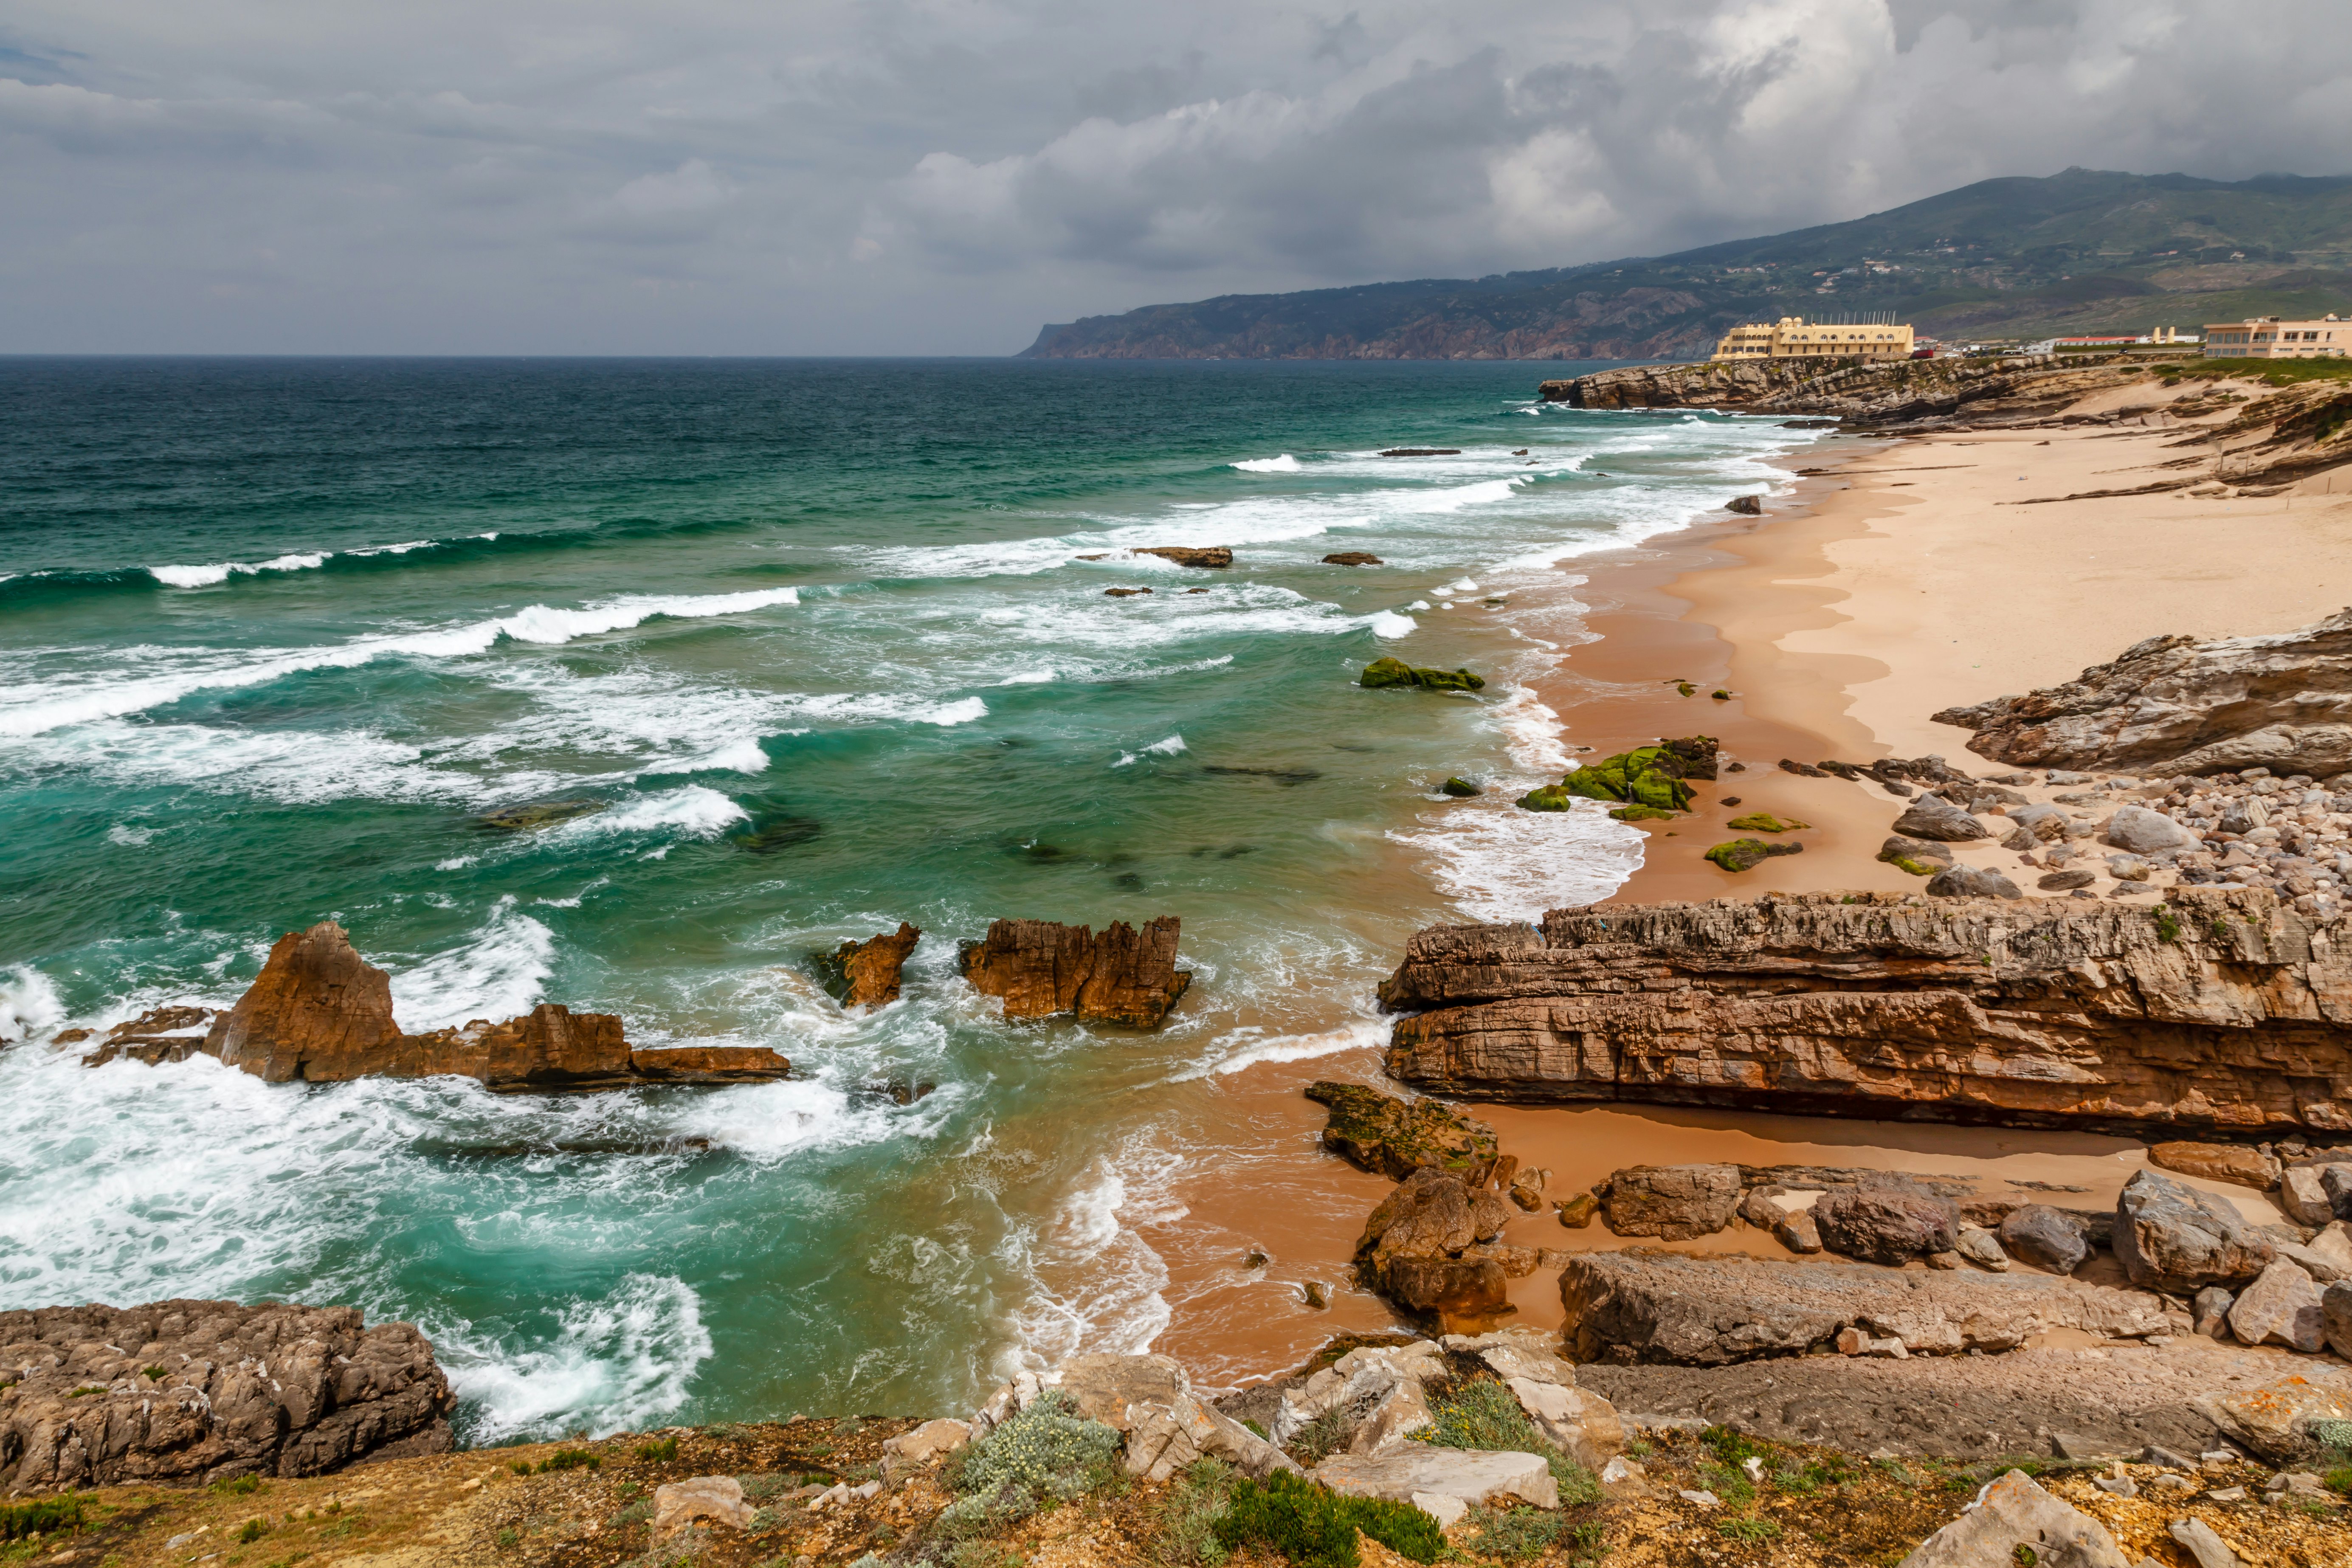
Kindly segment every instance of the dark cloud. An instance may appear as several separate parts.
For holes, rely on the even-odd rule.
[[[2243,7],[2196,0],[1493,0],[1477,7],[1368,3],[1301,13],[1225,0],[1144,8],[1083,0],[518,1],[288,11],[258,0],[19,0],[0,54],[0,351],[1005,352],[1045,320],[1216,292],[1559,265],[1854,216],[1995,174],[2045,174],[2071,164],[2234,177],[2263,172],[2337,173],[2352,121],[2339,0],[2275,0],[2252,26]]]

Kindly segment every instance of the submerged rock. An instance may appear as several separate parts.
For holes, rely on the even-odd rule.
[[[1354,566],[1369,566],[1385,564],[1378,555],[1364,552],[1342,552],[1328,554],[1322,558],[1323,563]]]
[[[1717,747],[1713,738],[1699,736],[1638,748],[1586,763],[1564,776],[1560,787],[1571,795],[1677,812],[1688,809],[1695,796],[1687,779],[1712,779],[1716,776]]]
[[[1440,787],[1441,793],[1454,798],[1470,798],[1481,795],[1484,792],[1481,787],[1457,776],[1449,776]]]
[[[1139,547],[1132,553],[1156,556],[1187,567],[1212,569],[1230,568],[1234,556],[1230,547],[1191,547],[1163,546],[1160,547]]]
[[[920,939],[921,931],[904,921],[894,933],[881,933],[862,942],[846,939],[831,953],[818,954],[818,963],[826,990],[845,1006],[880,1006],[898,999],[902,967]]]
[[[1368,664],[1360,674],[1359,682],[1364,689],[1412,688],[1437,690],[1474,690],[1483,689],[1486,679],[1465,669],[1445,670],[1424,667],[1413,667],[1390,655]]]
[[[731,837],[730,841],[740,847],[754,854],[771,854],[807,842],[823,833],[823,824],[815,819],[800,817],[780,817],[760,822],[748,830]]]
[[[1730,819],[1727,826],[1735,830],[1745,832],[1762,832],[1777,834],[1808,829],[1812,825],[1793,819],[1784,821],[1769,814],[1754,813]]]
[[[1097,936],[1090,928],[1029,920],[997,920],[980,942],[964,944],[961,965],[966,977],[981,993],[1003,998],[1006,1019],[1037,1018],[1072,1013],[1082,1020],[1156,1028],[1190,984],[1191,972],[1174,969],[1181,926],[1177,917],[1162,916],[1149,921],[1141,930],[1116,921]]]
[[[496,832],[526,832],[606,810],[606,803],[588,800],[565,800],[528,804],[498,808],[479,815],[474,820],[477,827]]]

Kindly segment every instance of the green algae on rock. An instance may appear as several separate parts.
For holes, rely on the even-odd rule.
[[[1397,687],[1412,687],[1439,690],[1472,690],[1484,689],[1484,679],[1465,669],[1446,670],[1411,666],[1390,655],[1365,666],[1360,676],[1360,684],[1367,689]]]
[[[1564,812],[1571,809],[1574,797],[1564,785],[1554,784],[1538,787],[1521,796],[1515,804],[1520,808],[1532,811]]]
[[[1747,832],[1781,833],[1809,828],[1811,825],[1794,819],[1783,821],[1769,814],[1752,813],[1730,820],[1727,826],[1733,829]]]
[[[1481,787],[1456,776],[1449,776],[1439,788],[1446,795],[1457,798],[1467,798],[1478,796],[1484,793]]]
[[[1622,822],[1635,822],[1652,820],[1675,820],[1680,814],[1643,805],[1633,805],[1612,809],[1607,815],[1613,819]]]
[[[1804,848],[1802,843],[1769,843],[1750,837],[1718,844],[1705,852],[1705,858],[1728,872],[1744,872],[1769,858],[1800,853]]]
[[[1565,776],[1560,787],[1571,795],[1665,811],[1688,810],[1694,793],[1685,779],[1692,776],[1713,777],[1715,743],[1710,737],[1693,737],[1690,741],[1642,747],[1588,763]],[[1695,753],[1704,753],[1704,772],[1696,763]]]
[[[1423,1166],[1460,1170],[1493,1159],[1497,1145],[1495,1130],[1431,1098],[1408,1102],[1361,1084],[1320,1079],[1306,1087],[1305,1096],[1328,1107],[1330,1115],[1322,1137],[1323,1145],[1360,1168],[1401,1181]]]

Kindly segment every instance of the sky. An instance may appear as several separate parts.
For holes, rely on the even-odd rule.
[[[2334,0],[1510,0],[1292,5],[1256,0],[420,0],[345,6],[299,0],[11,0],[0,9],[0,353],[1003,354],[1026,347],[1043,323],[1212,295],[1572,265],[1856,217],[1986,177],[2085,167],[2220,177],[2352,172],[2352,7]]]

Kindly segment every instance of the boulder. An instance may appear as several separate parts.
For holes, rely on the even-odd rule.
[[[1363,1170],[1401,1181],[1423,1165],[1465,1171],[1493,1159],[1496,1148],[1495,1130],[1430,1098],[1407,1101],[1360,1084],[1320,1079],[1306,1087],[1305,1096],[1328,1108],[1328,1120],[1320,1139],[1324,1146]]]
[[[1878,860],[1915,875],[1932,877],[1954,865],[1954,854],[1947,845],[1938,841],[1911,838],[1897,835],[1885,838],[1875,857]]]
[[[1349,566],[1369,566],[1384,564],[1383,561],[1376,555],[1366,552],[1341,552],[1328,554],[1322,558],[1323,563],[1337,564]]]
[[[1671,812],[1688,810],[1695,796],[1687,779],[1716,777],[1715,740],[1703,736],[1634,749],[1582,764],[1566,775],[1559,787],[1570,795]]]
[[[2321,1447],[2313,1427],[2325,1423],[2352,1420],[2352,1372],[2318,1363],[2303,1363],[2306,1369],[2258,1384],[2231,1384],[2196,1397],[2192,1403],[2231,1441],[2273,1465],[2283,1466],[2311,1459]]]
[[[2210,1338],[2221,1339],[2229,1330],[2228,1314],[2235,1300],[2232,1293],[2220,1286],[2209,1286],[2198,1291],[2190,1303],[2193,1331]]]
[[[1532,1422],[1556,1447],[1586,1469],[1598,1471],[1626,1447],[1623,1427],[1614,1405],[1598,1394],[1554,1381],[1513,1376],[1505,1382]]]
[[[1931,1535],[1902,1561],[1897,1568],[2014,1568],[2028,1562],[2053,1568],[2131,1568],[2131,1563],[2106,1527],[2049,1493],[2022,1471],[2012,1469],[1980,1488],[1975,1505]]]
[[[1704,858],[1727,872],[1739,873],[1752,868],[1768,858],[1801,853],[1804,847],[1801,842],[1772,843],[1752,837],[1744,837],[1714,845],[1705,852]]]
[[[403,1036],[394,1018],[388,974],[360,958],[341,924],[326,920],[299,934],[288,932],[274,944],[260,973],[232,1009],[214,1021],[204,1048],[223,1062],[274,1082],[350,1079],[396,1070]]]
[[[92,1305],[0,1312],[0,1364],[14,1382],[0,1404],[0,1495],[142,1482],[195,1483],[242,1476],[298,1477],[327,1473],[361,1460],[448,1452],[454,1446],[448,1420],[457,1401],[427,1341],[407,1322],[366,1324],[357,1309],[173,1300],[128,1309]]]
[[[1167,1404],[1191,1389],[1186,1369],[1171,1357],[1155,1354],[1087,1353],[1071,1357],[1058,1369],[1059,1388],[1075,1403],[1078,1415],[1125,1431],[1129,1426],[1129,1406],[1147,1403]]]
[[[1342,1495],[1375,1498],[1423,1506],[1420,1498],[1448,1499],[1467,1506],[1485,1506],[1511,1500],[1549,1510],[1559,1507],[1558,1488],[1545,1458],[1530,1454],[1454,1449],[1413,1443],[1379,1456],[1334,1455],[1320,1462],[1310,1474],[1312,1479]]]
[[[1508,1275],[1500,1263],[1493,1258],[1430,1257],[1395,1257],[1383,1265],[1378,1279],[1381,1293],[1406,1310],[1433,1315],[1447,1324],[1474,1321],[1498,1315],[1509,1310],[1507,1289]]]
[[[658,1486],[655,1492],[651,1530],[653,1541],[661,1542],[699,1522],[709,1521],[740,1531],[749,1527],[757,1510],[745,1500],[741,1482],[729,1476],[704,1476]]]
[[[2273,1342],[2308,1354],[2325,1348],[2321,1290],[2310,1274],[2292,1261],[2284,1258],[2270,1264],[2238,1296],[2228,1315],[2231,1333],[2242,1342],[2252,1346]]]
[[[2283,1167],[2276,1156],[2245,1145],[2180,1142],[2153,1143],[2148,1151],[2149,1163],[2163,1169],[2205,1179],[2233,1183],[2266,1192],[2278,1187]]]
[[[1387,1452],[1410,1440],[1410,1435],[1429,1426],[1434,1418],[1421,1382],[1406,1378],[1392,1384],[1376,1399],[1349,1437],[1345,1451],[1354,1454],[1370,1455]]]
[[[2236,1287],[2251,1282],[2275,1259],[2274,1246],[2226,1202],[2187,1186],[2154,1170],[2141,1170],[2126,1183],[2119,1198],[2114,1237],[2116,1255],[2135,1284],[2183,1295],[2211,1283]]]
[[[2117,807],[2102,836],[2105,843],[2134,855],[2150,856],[2196,848],[2202,843],[2193,832],[2162,813],[2127,803]]]
[[[2323,1337],[2329,1350],[2338,1357],[2352,1362],[2352,1280],[2339,1280],[2326,1287],[2321,1295],[2321,1322]]]
[[[1742,1200],[1739,1167],[1725,1163],[1666,1166],[1640,1166],[1617,1171],[1595,1188],[1602,1202],[1605,1225],[1615,1235],[1679,1240],[1718,1232],[1727,1225]]]
[[[1558,1203],[1557,1209],[1559,1223],[1564,1228],[1578,1229],[1587,1228],[1601,1211],[1601,1202],[1596,1194],[1587,1192]]]
[[[1137,547],[1132,553],[1160,557],[1182,566],[1210,569],[1223,569],[1232,566],[1233,552],[1229,547],[1191,547],[1163,546],[1160,547]]]
[[[1179,918],[1162,915],[1139,931],[1124,922],[1114,922],[1097,937],[1089,927],[1027,920],[995,920],[982,941],[965,945],[961,956],[964,976],[982,994],[1003,998],[1006,1019],[1029,1019],[1072,1013],[1084,1021],[1156,1028],[1189,986],[1192,974],[1174,967],[1181,931]]]
[[[898,999],[902,966],[919,941],[920,930],[902,921],[895,933],[879,934],[864,942],[844,941],[833,952],[820,956],[819,966],[828,992],[845,1006],[877,1007]]]
[[[2030,803],[2011,806],[2006,813],[2007,818],[2014,826],[2014,830],[2035,843],[2062,842],[2067,836],[2067,825],[2071,819],[2059,807],[2042,803]]]
[[[2006,1271],[2010,1266],[2010,1260],[1994,1234],[1980,1227],[1965,1224],[1959,1226],[1955,1250],[1970,1263],[1996,1272]]]
[[[1772,1233],[1781,1245],[1792,1252],[1803,1255],[1818,1254],[1825,1248],[1818,1225],[1810,1209],[1791,1211],[1773,1225]]]
[[[1485,679],[1465,669],[1444,670],[1433,668],[1411,666],[1392,657],[1384,657],[1367,665],[1360,674],[1359,684],[1365,689],[1413,688],[1434,690],[1476,690],[1484,688]]]
[[[2087,868],[2071,868],[2048,873],[2037,879],[2037,889],[2043,892],[2057,892],[2089,887],[2097,880],[2096,873]]]
[[[1987,838],[1991,835],[1974,816],[1937,796],[1932,795],[1917,796],[1895,821],[1892,831],[1897,836],[1940,842],[1965,842]]]
[[[970,1423],[950,1418],[929,1420],[909,1431],[885,1440],[882,1446],[884,1451],[923,1465],[961,1447],[971,1440],[974,1430]]]
[[[1392,1257],[1458,1254],[1478,1239],[1472,1210],[1471,1190],[1460,1173],[1438,1167],[1421,1167],[1411,1172],[1369,1216],[1355,1250],[1357,1260],[1381,1266]]]
[[[1913,1258],[1955,1250],[1959,1223],[1956,1206],[1948,1200],[1923,1191],[1893,1185],[1874,1185],[1832,1193],[1814,1205],[1811,1211],[1825,1247],[1834,1252],[1883,1264],[1899,1264]]]
[[[1439,787],[1441,793],[1452,798],[1461,799],[1473,798],[1482,795],[1484,792],[1480,786],[1457,776],[1449,776]]]
[[[1954,865],[1936,874],[1924,889],[1928,895],[1936,898],[1981,900],[1986,899],[2017,900],[2023,897],[2022,890],[2006,875],[1996,869],[1960,865]]]
[[[2334,1218],[2352,1219],[2352,1164],[2336,1163],[2318,1168],[2320,1184]]]
[[[2225,1542],[2204,1521],[2192,1517],[2171,1521],[2167,1532],[2189,1553],[2198,1568],[2244,1568],[2242,1562]]]
[[[1218,1459],[1258,1480],[1278,1469],[1299,1473],[1299,1467],[1273,1444],[1186,1391],[1161,1401],[1141,1402],[1129,1406],[1124,1464],[1129,1476],[1163,1483],[1203,1458]]]
[[[2165,1305],[2159,1297],[2019,1271],[1914,1273],[1857,1264],[1769,1261],[1732,1255],[1696,1258],[1642,1248],[1572,1255],[1562,1268],[1560,1286],[1568,1352],[1578,1363],[1603,1359],[1706,1366],[1832,1347],[1841,1331],[1853,1328],[1874,1339],[1898,1339],[1910,1352],[1930,1353],[2010,1350],[2053,1328],[2072,1328],[2123,1339],[2168,1332]]]
[[[1409,1384],[1417,1391],[1433,1383],[1443,1383],[1452,1374],[1437,1343],[1424,1340],[1400,1346],[1366,1346],[1346,1352],[1329,1366],[1279,1388],[1265,1424],[1277,1441],[1287,1442],[1310,1423],[1334,1410],[1379,1408],[1399,1386]]]
[[[1724,505],[1726,510],[1743,515],[1762,516],[1762,497],[1755,495],[1743,495],[1733,498]]]
[[[2278,1205],[2286,1217],[2297,1225],[2308,1226],[2324,1226],[2334,1217],[2333,1203],[2322,1182],[2323,1167],[2288,1167],[2282,1171],[2278,1191]]]

